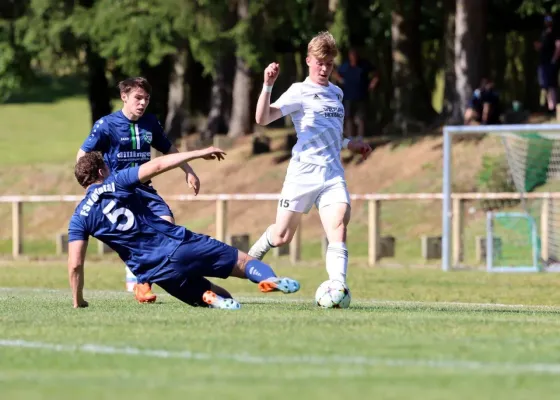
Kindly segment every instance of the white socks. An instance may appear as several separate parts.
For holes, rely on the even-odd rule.
[[[272,224],[266,230],[250,249],[248,253],[251,256],[261,261],[271,248],[275,247],[272,242],[271,237],[271,232]]]
[[[329,243],[327,248],[326,257],[326,269],[330,280],[338,280],[346,284],[346,278],[348,262],[348,251],[345,242],[339,242],[337,243]],[[261,261],[271,248],[276,247],[272,242],[271,235],[271,230],[273,226],[271,224],[250,249],[248,253],[251,256]]]
[[[326,257],[326,267],[328,275],[330,280],[338,280],[346,284],[346,277],[348,262],[348,251],[345,243],[340,242],[338,243],[329,243],[327,248]]]

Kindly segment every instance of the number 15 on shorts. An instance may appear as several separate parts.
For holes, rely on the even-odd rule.
[[[279,207],[282,208],[288,208],[290,203],[288,199],[280,199],[279,202]]]

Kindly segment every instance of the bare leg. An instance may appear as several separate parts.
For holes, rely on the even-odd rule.
[[[285,244],[290,243],[301,220],[302,214],[297,212],[287,210],[282,208],[278,208],[275,224],[269,226],[263,234],[251,248],[249,251],[249,255],[261,261],[271,248],[281,246]]]

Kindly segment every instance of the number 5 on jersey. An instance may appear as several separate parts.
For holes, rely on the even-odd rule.
[[[123,207],[113,210],[117,203],[113,200],[103,209],[103,214],[107,217],[112,224],[116,224],[119,216],[123,215],[126,217],[126,221],[117,225],[116,229],[120,231],[126,231],[130,229],[134,224],[135,218],[132,212],[128,209]]]

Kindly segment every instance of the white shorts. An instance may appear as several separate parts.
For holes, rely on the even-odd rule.
[[[317,209],[336,203],[345,203],[350,205],[350,198],[347,187],[342,168],[335,166],[335,168],[322,166],[300,162],[292,160],[289,165],[287,174],[284,182],[278,207],[292,211],[307,214],[315,203]]]

